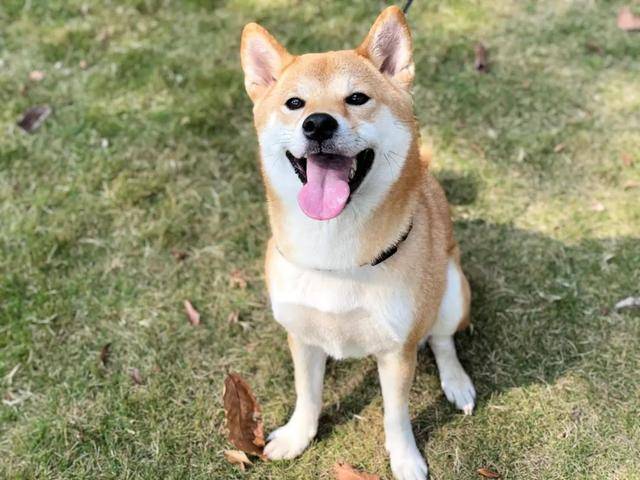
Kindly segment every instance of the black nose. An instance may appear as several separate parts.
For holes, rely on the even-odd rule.
[[[306,118],[303,123],[302,126],[305,136],[309,139],[319,141],[327,140],[333,136],[338,127],[338,123],[335,118],[328,114],[324,113],[313,113]]]

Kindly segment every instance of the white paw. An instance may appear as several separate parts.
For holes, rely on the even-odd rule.
[[[476,393],[471,379],[461,367],[454,372],[442,377],[441,385],[447,399],[452,403],[466,415],[472,414],[475,404]]]
[[[301,454],[306,448],[316,433],[315,428],[310,428],[308,422],[302,422],[290,420],[287,424],[275,430],[269,435],[268,440],[269,441],[264,450],[265,455],[271,460],[290,459],[294,458]]]
[[[400,448],[396,447],[390,451],[390,458],[392,471],[396,480],[426,480],[428,473],[428,468],[425,461],[415,446]]]

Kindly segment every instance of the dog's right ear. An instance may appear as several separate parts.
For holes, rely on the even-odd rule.
[[[279,42],[265,29],[256,23],[249,23],[243,28],[241,44],[241,62],[245,77],[245,87],[249,96],[254,103],[276,82],[283,69],[290,63],[293,58]]]

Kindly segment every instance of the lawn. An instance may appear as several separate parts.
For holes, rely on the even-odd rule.
[[[0,7],[0,391],[0,478],[331,479],[331,466],[340,459],[391,479],[383,444],[381,397],[372,358],[328,364],[324,414],[318,438],[298,460],[258,464],[244,473],[225,462],[221,452],[230,447],[225,438],[221,390],[226,371],[238,371],[249,381],[261,403],[268,432],[285,421],[294,406],[292,369],[283,330],[271,319],[262,273],[262,255],[269,233],[257,163],[250,102],[244,91],[238,55],[240,30],[247,21],[259,20],[295,53],[356,46],[385,2],[169,0],[2,0]],[[416,0],[408,18],[414,31],[416,68],[415,101],[424,141],[434,150],[433,170],[447,190],[473,294],[473,328],[457,337],[461,358],[480,395],[474,416],[461,416],[442,395],[432,354],[422,352],[411,398],[414,431],[435,479],[475,479],[480,466],[500,472],[505,479],[640,479],[640,317],[635,310],[613,311],[616,301],[640,293],[640,35],[616,28],[616,15],[623,2],[583,0],[563,1]],[[49,104],[54,112],[34,134],[25,134],[15,123],[29,106]],[[488,75],[473,71],[473,44],[484,42],[492,65]],[[202,313],[202,325],[190,326],[183,311],[186,298]],[[131,369],[139,369],[141,385],[132,380]],[[100,352],[109,343],[109,354],[104,366]]]

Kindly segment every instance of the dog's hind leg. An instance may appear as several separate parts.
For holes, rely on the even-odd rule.
[[[322,349],[303,343],[290,333],[288,339],[294,365],[295,387],[297,397],[294,411],[288,423],[269,434],[269,442],[266,446],[264,452],[269,459],[273,460],[294,458],[304,451],[317,432],[318,419],[321,411],[323,382],[327,355]]]
[[[443,390],[447,399],[466,414],[471,414],[475,405],[476,392],[471,380],[460,363],[456,351],[453,336],[457,331],[465,328],[469,322],[470,291],[468,283],[456,259],[450,257],[447,272],[446,290],[440,308],[437,320],[427,338],[435,357]]]

